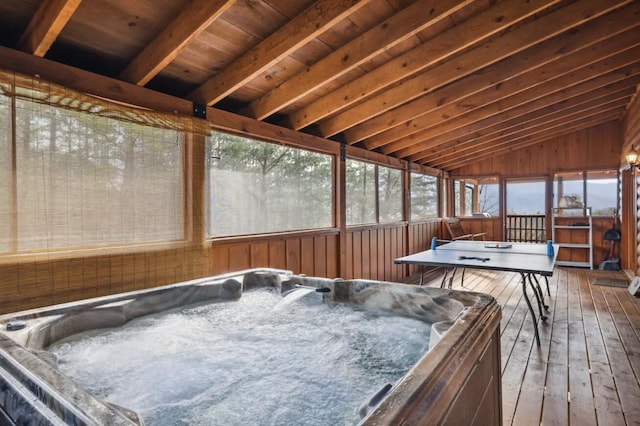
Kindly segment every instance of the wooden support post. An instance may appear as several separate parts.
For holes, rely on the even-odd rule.
[[[338,266],[339,276],[343,278],[352,278],[347,276],[347,258],[346,254],[347,246],[346,206],[346,159],[345,144],[341,145],[340,155],[334,155],[334,186],[335,190],[334,211],[336,225],[339,229],[338,260]]]

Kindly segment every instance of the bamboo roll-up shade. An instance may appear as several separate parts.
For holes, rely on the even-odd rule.
[[[54,250],[160,242],[180,241],[186,239],[185,218],[185,138],[187,133],[207,134],[210,129],[206,121],[131,107],[92,97],[29,77],[0,71],[0,152],[6,153],[0,161],[2,183],[0,191],[0,253],[48,252]]]
[[[206,120],[180,115],[176,113],[160,112],[128,105],[81,93],[40,79],[36,76],[27,76],[13,72],[0,70],[0,94],[10,97],[15,96],[16,98],[98,116],[160,129],[174,130],[187,133],[206,135],[210,135],[210,125]]]

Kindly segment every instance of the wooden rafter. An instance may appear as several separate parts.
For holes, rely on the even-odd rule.
[[[414,145],[397,152],[396,155],[401,158],[409,158],[417,161],[450,149],[455,151],[458,146],[475,141],[479,138],[496,133],[517,125],[523,124],[528,118],[541,116],[564,109],[568,103],[582,104],[589,101],[593,98],[600,98],[614,92],[633,89],[634,85],[640,83],[640,67],[636,67],[638,74],[633,74],[626,78],[621,76],[633,72],[634,66],[628,66],[618,72],[600,76],[585,82],[569,87],[564,88],[553,93],[514,108],[472,123],[464,127],[456,129],[422,141],[414,139]]]
[[[589,53],[595,54],[582,67],[574,69],[565,63],[566,69],[549,66],[544,74],[547,79],[538,84],[519,91],[508,91],[506,97],[495,102],[482,105],[479,108],[426,129],[414,135],[412,146],[407,146],[402,152],[406,155],[411,155],[429,143],[429,148],[434,148],[429,139],[463,127],[511,109],[528,104],[547,95],[555,93],[599,77],[608,74],[607,84],[613,82],[615,78],[622,79],[627,77],[628,73],[637,74],[637,55],[640,51],[640,47],[635,47],[610,57],[604,52],[590,49]],[[512,84],[516,85],[524,81],[515,79]],[[585,55],[579,55],[578,57],[587,59]],[[421,145],[417,142],[426,141]],[[596,54],[602,55],[597,58]],[[625,68],[630,65],[631,69]]]
[[[419,0],[350,42],[268,93],[251,103],[249,110],[250,115],[258,119],[263,119],[294,102],[314,90],[327,84],[385,50],[390,48],[405,40],[413,35],[438,22],[472,2],[472,0]]]
[[[520,82],[520,90],[526,89],[530,77],[531,85],[540,80],[537,74],[552,72],[548,70],[552,63],[564,64],[564,69],[571,69],[572,60],[577,69],[585,64],[580,58],[581,52],[588,52],[587,47],[608,40],[620,31],[632,29],[640,24],[629,9],[640,11],[640,5],[634,5],[607,16],[593,21],[573,31],[561,35],[511,57],[487,68],[482,73],[474,75],[428,95],[400,108],[414,107],[419,114],[404,125],[390,128],[366,140],[365,145],[368,149],[382,147],[382,152],[389,153],[394,152],[409,146],[411,142],[416,140],[410,136],[431,126],[434,121],[439,122],[443,116],[453,119],[457,107],[462,106],[463,112],[467,113],[472,105],[478,106],[477,99],[484,93],[492,92],[492,87],[501,89],[504,94],[507,89],[502,89],[501,84],[516,79]],[[613,53],[602,44],[600,48],[606,54]],[[497,95],[492,93],[491,97],[497,100]],[[634,39],[633,33],[627,34]]]
[[[45,0],[40,5],[20,39],[18,43],[18,48],[39,57],[43,57],[57,38],[80,4],[82,0]]]
[[[192,0],[174,20],[134,59],[120,75],[122,80],[142,86],[146,84],[171,62],[175,59],[182,50],[226,11],[236,0]]]
[[[299,137],[320,136],[395,158],[449,169],[475,157],[523,145],[529,133],[531,140],[563,130],[552,124],[566,120],[568,126],[600,118],[585,116],[589,110],[607,115],[616,102],[629,102],[629,94],[640,81],[640,2],[632,0],[418,0],[394,2],[363,0],[306,0],[302,3],[217,0],[172,0],[167,4],[179,11],[162,32],[157,19],[167,19],[167,11],[151,10],[136,2],[95,2],[78,6],[81,0],[39,0],[40,7],[19,42],[29,61],[41,58],[72,15],[75,23],[64,31],[64,44],[56,45],[55,55],[86,69],[95,69],[104,62],[106,75],[122,67],[145,42],[152,40],[111,85],[99,91],[119,91],[118,83],[140,89],[161,71],[164,78],[152,82],[156,89],[179,96],[192,91],[175,110],[189,110],[192,102],[214,105],[251,120],[250,128],[262,120],[279,123],[290,131],[305,129]],[[27,8],[8,4],[6,13],[23,14]]]
[[[438,88],[505,59],[534,45],[550,39],[554,36],[592,20],[629,2],[627,1],[614,2],[607,0],[598,0],[590,2],[575,2],[524,25],[518,27],[502,36],[428,71],[403,82],[402,85],[386,91],[338,115],[320,123],[321,135],[328,137],[345,130],[345,139],[351,144],[361,141],[388,128],[391,121],[388,115],[377,116],[396,107],[403,108],[396,112],[402,116],[392,121],[393,125],[401,124],[423,113],[424,108],[415,108],[415,104],[403,105]],[[432,108],[440,106],[450,100],[439,96]],[[471,88],[458,93],[468,94]],[[361,126],[353,127],[365,122]]]
[[[288,23],[213,77],[204,83],[189,95],[190,98],[202,103],[213,105],[268,68],[310,41],[340,21],[365,5],[370,0],[320,0],[312,5]]]
[[[312,103],[291,114],[288,119],[290,127],[297,130],[305,127],[339,111],[402,79],[440,62],[500,31],[558,2],[558,0],[539,0],[527,2],[516,0],[510,0],[501,4],[500,8],[491,8],[477,15],[430,40],[391,60],[379,67],[335,90]]]

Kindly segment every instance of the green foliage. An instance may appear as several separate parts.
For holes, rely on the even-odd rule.
[[[209,233],[216,236],[237,235],[332,226],[332,162],[329,156],[222,133],[214,133],[208,141],[208,182],[211,201],[209,208]]]
[[[438,213],[438,179],[437,177],[411,172],[411,220],[419,220],[437,217]]]

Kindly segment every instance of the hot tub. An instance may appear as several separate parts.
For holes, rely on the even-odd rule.
[[[351,424],[378,425],[417,424],[502,424],[499,337],[500,308],[492,297],[481,294],[366,280],[344,280],[299,276],[283,270],[259,269],[211,277],[162,287],[0,316],[0,423],[29,424],[153,424],[283,424]],[[143,398],[134,385],[138,382],[159,391]],[[184,400],[196,400],[196,411],[181,411]],[[115,344],[115,353],[102,354],[101,342],[108,346]],[[240,342],[240,349],[226,349],[230,341]],[[129,363],[116,360],[128,350]],[[203,354],[200,341],[212,341]],[[283,357],[298,348],[302,351],[291,358]],[[239,401],[225,401],[238,394]],[[256,325],[244,324],[253,317]],[[266,418],[254,417],[268,412]]]

